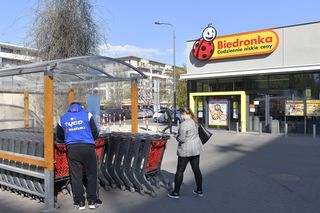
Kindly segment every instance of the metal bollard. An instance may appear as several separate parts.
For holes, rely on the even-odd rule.
[[[313,139],[316,139],[316,124],[313,124]]]
[[[148,114],[146,112],[146,129],[148,132]]]
[[[236,134],[238,134],[239,130],[239,122],[236,122]]]
[[[262,135],[262,122],[260,122],[259,125],[259,135]]]
[[[288,125],[289,124],[285,123],[285,137],[287,137],[288,131]]]

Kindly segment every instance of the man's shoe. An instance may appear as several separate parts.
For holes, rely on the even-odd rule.
[[[172,192],[168,194],[168,197],[176,199],[180,198],[179,193]]]
[[[83,201],[78,201],[80,202],[76,202],[75,201],[74,206],[77,210],[83,211],[81,210],[85,210],[85,202]]]
[[[194,190],[193,189],[193,194],[197,195],[201,197],[205,196],[204,195],[202,191]]]
[[[102,201],[99,199],[95,200],[97,201],[88,201],[88,205],[89,209],[94,209],[98,208],[103,205]]]

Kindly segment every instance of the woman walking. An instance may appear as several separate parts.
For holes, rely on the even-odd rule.
[[[198,125],[197,120],[194,115],[192,111],[188,108],[185,107],[180,109],[181,115],[184,120],[181,124],[179,129],[177,138],[178,146],[177,152],[178,158],[177,170],[175,176],[175,185],[174,190],[167,195],[171,198],[179,198],[180,196],[179,192],[181,185],[183,181],[183,175],[187,165],[190,162],[195,178],[196,183],[197,187],[196,190],[193,190],[193,194],[200,196],[203,196],[202,185],[202,175],[199,166],[200,158],[200,154],[203,150],[202,144],[198,134]]]

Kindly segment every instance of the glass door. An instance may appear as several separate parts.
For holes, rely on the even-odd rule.
[[[268,104],[267,99],[265,94],[253,94],[249,96],[249,120],[248,131],[259,132],[260,130],[260,122],[262,126],[262,131],[266,132],[267,130],[268,132],[268,123],[265,118],[266,118],[266,113],[268,113],[268,107],[266,107],[266,104]]]

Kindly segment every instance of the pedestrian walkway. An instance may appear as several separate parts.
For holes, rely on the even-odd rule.
[[[113,189],[109,191],[100,190],[100,198],[105,204],[95,212],[120,213],[133,213],[148,212],[157,213],[170,212],[193,213],[197,212],[212,213],[319,213],[320,207],[320,139],[315,140],[309,137],[285,137],[281,135],[276,136],[268,134],[261,135],[247,134],[222,131],[214,131],[214,136],[206,145],[200,161],[203,178],[204,197],[195,196],[192,191],[195,187],[194,178],[190,166],[187,167],[180,193],[180,199],[172,199],[167,197],[167,191],[162,188],[157,191],[159,195],[155,198],[146,195]],[[1,212],[41,212],[43,204],[28,198],[24,198],[13,193],[0,191],[0,204]],[[172,137],[168,142],[167,149],[163,161],[162,168],[163,172],[169,179],[173,180],[177,162],[176,151],[176,140]],[[56,212],[78,212],[73,208],[71,196],[59,195],[58,200],[60,207]]]

